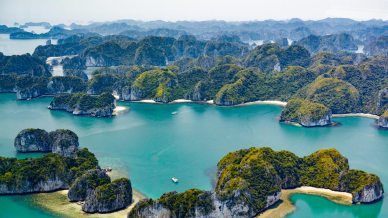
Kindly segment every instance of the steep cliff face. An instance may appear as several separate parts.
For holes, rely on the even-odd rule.
[[[48,93],[51,94],[66,93],[81,92],[86,90],[86,84],[81,78],[73,76],[63,76],[59,77],[52,77],[48,83],[47,86]]]
[[[388,128],[388,117],[380,116],[379,120],[378,121],[378,126],[382,128]]]
[[[335,149],[322,149],[302,158],[288,151],[274,151],[270,148],[251,148],[229,153],[219,161],[217,182],[214,192],[191,189],[181,193],[173,192],[163,194],[158,200],[147,199],[138,203],[129,214],[127,218],[164,217],[207,217],[211,218],[226,217],[253,217],[265,210],[280,200],[281,189],[300,187],[304,185],[351,193],[353,197],[353,203],[369,203],[381,199],[384,192],[380,179],[375,175],[358,170],[349,169],[348,160]]]
[[[30,88],[24,89],[17,89],[16,92],[16,98],[19,100],[25,100],[35,98],[40,96],[46,93],[41,90],[41,89],[34,87]]]
[[[77,178],[71,186],[68,193],[68,197],[70,201],[84,201],[86,198],[88,193],[90,193],[94,191],[98,186],[110,183],[110,178],[103,170],[99,169],[93,169],[86,172],[86,173],[81,176]]]
[[[207,191],[203,191],[192,189],[182,193],[171,192],[164,194],[159,200],[146,199],[138,203],[130,213],[129,212],[128,218],[146,218],[151,217],[155,218],[164,217],[168,218],[173,217],[205,217],[209,218],[228,217],[253,217],[256,213],[250,213],[250,207],[246,204],[242,202],[221,201],[217,197],[215,193]],[[268,196],[266,207],[269,207],[275,203],[280,199],[280,192],[273,196]]]
[[[378,126],[382,128],[388,128],[388,110],[387,110],[379,117],[378,122]]]
[[[49,135],[52,148],[52,153],[56,153],[62,156],[68,157],[73,156],[75,155],[77,151],[79,146],[78,137],[75,133],[69,130],[62,129],[58,129],[58,130],[50,132]]]
[[[174,217],[172,214],[171,210],[162,205],[162,204],[155,202],[151,199],[145,199],[141,201],[140,201],[128,215],[128,218],[169,218]]]
[[[81,93],[77,93],[75,94],[66,94],[56,95],[50,103],[51,104],[47,107],[52,110],[64,110],[71,113],[75,115],[83,115],[97,117],[110,117],[113,115],[113,111],[116,106],[116,102],[114,97],[109,93],[103,93],[97,96],[92,96],[87,94]]]
[[[95,117],[110,117],[113,115],[113,111],[114,107],[108,106],[109,107],[99,108],[94,108],[86,110],[84,110],[78,109],[78,108],[73,111],[72,110],[73,115],[83,115]]]
[[[359,170],[350,170],[342,175],[340,179],[340,190],[351,193],[353,197],[353,203],[370,203],[378,200],[382,198],[384,191],[383,186],[380,180],[376,175],[367,173]]]
[[[115,180],[111,183],[99,186],[93,191],[88,194],[85,200],[85,204],[83,205],[82,210],[89,213],[97,213],[95,212],[104,213],[115,211],[126,207],[132,203],[132,189],[130,181],[127,179],[124,178]]]
[[[68,188],[68,183],[64,181],[64,180],[57,177],[53,177],[55,178],[50,178],[46,180],[39,181],[39,182],[35,184],[31,181],[27,180],[25,180],[20,183],[20,187],[16,186],[12,186],[4,184],[0,184],[0,194],[22,194],[26,193],[43,192],[47,192],[55,190],[64,189]]]
[[[129,95],[129,100],[133,101],[137,101],[142,100],[142,96],[143,96],[141,89],[134,87],[133,88],[132,86],[131,91]]]
[[[35,129],[31,128],[29,129],[25,129],[20,132],[15,139],[14,144],[15,147],[18,152],[50,152],[59,154],[59,155],[67,157],[74,156],[78,149],[79,145],[78,140],[78,136],[73,132],[69,130],[60,129],[53,131],[49,133],[44,130],[40,129]]]
[[[52,146],[51,141],[49,135],[45,130],[39,129],[25,129],[20,132],[19,132],[14,141],[14,145],[17,151],[20,152],[49,152],[52,150]]]
[[[85,58],[86,61],[85,64],[87,67],[107,67],[111,66],[109,62],[109,61],[106,60],[102,57],[97,56],[97,57],[88,56],[86,57]]]
[[[64,157],[60,155],[51,153],[39,158],[31,158],[19,160],[15,158],[6,158],[0,157],[0,194],[19,194],[39,192],[46,192],[61,189],[67,189],[74,179],[88,170],[98,167],[98,164],[95,156],[86,149],[83,149],[78,151],[74,157]]]
[[[330,109],[323,105],[318,103],[314,103],[306,100],[297,99],[293,99],[288,102],[286,106],[283,110],[281,114],[280,121],[285,122],[295,122],[300,124],[305,127],[309,127],[326,126],[332,124],[332,115]]]
[[[300,124],[305,127],[309,127],[326,126],[331,125],[332,123],[331,117],[332,117],[331,113],[328,113],[321,118],[317,120],[315,120],[309,116],[301,116],[300,119]]]
[[[370,203],[380,199],[383,197],[383,189],[381,184],[379,183],[374,183],[376,184],[371,184],[363,188],[362,191],[358,192],[353,194],[353,203]]]

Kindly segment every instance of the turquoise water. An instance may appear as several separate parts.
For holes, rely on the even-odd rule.
[[[0,34],[0,52],[4,53],[4,55],[19,55],[23,54],[28,53],[32,54],[37,46],[46,44],[47,39],[39,39],[19,40],[13,40],[9,39],[9,34]],[[52,40],[52,44],[56,44],[57,40]]]
[[[120,102],[119,104],[130,108],[130,112],[111,119],[83,117],[78,117],[62,111],[51,111],[46,108],[51,98],[41,98],[28,101],[15,101],[15,94],[0,94],[0,156],[18,156],[13,147],[13,139],[21,129],[31,127],[53,130],[59,128],[67,128],[76,132],[80,138],[80,144],[95,153],[103,167],[111,166],[115,171],[130,177],[134,188],[151,197],[157,197],[170,190],[183,191],[190,188],[211,189],[214,182],[216,166],[219,159],[230,151],[253,146],[269,146],[276,150],[286,149],[301,155],[306,155],[321,148],[334,147],[348,158],[351,167],[375,173],[380,176],[385,186],[388,187],[388,157],[388,131],[380,130],[374,127],[374,120],[363,118],[335,118],[343,125],[330,128],[303,128],[279,123],[277,119],[281,111],[280,107],[268,105],[258,105],[229,108],[197,104],[180,104],[160,105]],[[374,204],[365,205],[342,206],[319,197],[298,194],[291,197],[298,210],[289,217],[388,217],[388,203],[384,200]],[[33,210],[36,214],[48,215],[43,211],[33,207],[25,200],[28,196],[16,197],[0,197],[0,213],[23,217],[25,210]],[[170,179],[174,176],[180,179],[180,184],[173,184]],[[177,115],[170,115],[174,111],[178,111]]]

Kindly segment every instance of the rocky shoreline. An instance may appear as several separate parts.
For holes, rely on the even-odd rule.
[[[133,202],[132,188],[130,180],[126,178],[119,178],[112,181],[105,171],[101,169],[95,156],[85,148],[78,149],[79,144],[77,135],[73,131],[60,129],[55,131],[50,132],[40,129],[33,129],[31,128],[22,130],[15,139],[14,146],[18,152],[51,152],[42,157],[22,159],[0,157],[0,195],[7,195],[49,192],[66,189],[69,189],[68,195],[69,201],[73,201],[82,202],[82,211],[89,213],[107,213],[123,209],[129,206]]]
[[[259,214],[256,218],[271,218],[278,217],[276,218],[285,217],[295,211],[295,205],[291,201],[290,197],[294,194],[299,193],[318,196],[323,197],[338,204],[351,205],[352,203],[352,197],[350,193],[343,192],[339,192],[326,189],[310,187],[300,187],[293,189],[283,189],[281,192],[281,203]]]
[[[204,191],[196,189],[190,189],[182,193],[173,192],[165,193],[158,200],[146,199],[138,203],[129,214],[128,218],[158,217],[162,216],[173,217],[178,213],[184,217],[253,217],[263,212],[280,201],[282,189],[294,189],[299,192],[331,196],[341,196],[347,204],[370,203],[379,200],[383,197],[383,187],[378,177],[358,170],[349,169],[348,160],[334,149],[322,149],[302,158],[296,156],[290,152],[284,151],[276,152],[269,148],[251,148],[229,153],[218,164],[217,183],[214,191]]]
[[[97,117],[109,117],[113,116],[116,105],[116,101],[112,94],[104,93],[100,95],[91,95],[79,93],[75,94],[66,94],[56,95],[50,103],[47,109],[54,110],[63,110],[73,114],[74,115],[83,115]]]

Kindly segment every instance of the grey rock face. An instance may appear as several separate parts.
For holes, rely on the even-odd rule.
[[[354,194],[353,192],[353,203],[370,203],[380,199],[383,197],[383,189],[380,184],[376,183],[365,187],[364,188],[361,192]]]
[[[203,87],[202,82],[199,82],[194,88],[191,98],[191,100],[196,101],[200,101],[204,100],[202,96],[203,91]]]
[[[103,67],[110,66],[110,65],[105,59],[101,57],[97,57],[87,56],[86,59],[85,65],[88,67]]]
[[[83,212],[94,213],[98,212],[101,213],[105,213],[115,211],[126,207],[132,203],[132,189],[130,181],[127,179],[123,178],[114,181],[111,183],[97,187],[96,189],[88,194],[85,200],[85,203],[82,208]]]
[[[332,123],[332,117],[331,113],[326,115],[320,119],[316,121],[312,120],[307,117],[301,117],[300,120],[300,124],[305,127],[311,127],[324,126],[331,125]]]
[[[163,206],[162,204],[158,203],[153,203],[152,205],[145,207],[139,210],[133,211],[131,211],[131,214],[129,214],[128,218],[169,218],[173,217],[172,214],[171,210]],[[151,201],[148,199],[146,199],[142,201]]]
[[[25,129],[20,132],[15,139],[14,144],[15,147],[18,152],[49,152],[56,153],[63,156],[68,157],[74,156],[77,151],[79,146],[78,137],[75,133],[69,130],[60,129],[53,131],[49,133],[44,130],[40,129]]]
[[[101,185],[107,184],[110,183],[110,178],[103,170],[99,169],[94,169],[88,171],[84,174],[76,179],[72,185],[71,186],[68,193],[68,197],[70,201],[84,201],[86,198],[88,193],[90,193],[94,191],[94,189]]]
[[[111,117],[113,113],[113,109],[115,108],[109,107],[104,107],[106,108],[101,108],[88,110],[84,110],[82,111],[77,108],[72,112],[74,116],[75,115],[86,115],[96,117]]]
[[[236,203],[238,202],[221,201],[217,198],[214,192],[211,196],[211,200],[213,205],[213,209],[210,213],[206,213],[198,206],[194,206],[195,216],[193,217],[204,218],[234,217],[238,218],[253,217],[260,211],[252,211],[248,206],[242,202]],[[178,217],[170,209],[166,207],[161,203],[146,199],[139,203],[139,205],[143,203],[148,206],[136,208],[130,213],[128,217],[131,218],[137,217],[138,218],[149,218],[147,217],[156,218],[163,218]],[[276,192],[275,195],[267,197],[267,203],[266,208],[271,206],[275,203],[279,201],[280,197],[280,192]]]
[[[131,101],[135,101],[142,100],[142,93],[140,89],[133,87],[132,88],[130,94],[130,99]]]
[[[59,129],[58,130],[50,132],[49,135],[52,147],[52,153],[56,153],[66,157],[74,156],[75,155],[77,151],[79,146],[78,137],[75,133],[69,130]]]
[[[384,88],[386,89],[383,89],[378,92],[377,103],[377,110],[379,111],[383,109],[386,104],[387,106],[388,102],[388,88]]]
[[[126,86],[121,89],[121,92],[117,92],[120,93],[120,98],[121,100],[125,100],[126,101],[131,100],[131,88]]]
[[[25,180],[20,186],[8,186],[5,184],[0,184],[0,194],[21,194],[28,193],[43,192],[47,192],[61,189],[65,189],[68,188],[68,184],[61,179],[56,177],[47,180],[43,182],[43,181],[39,182],[38,184],[34,184],[30,181]]]
[[[383,116],[380,116],[379,120],[378,121],[378,126],[382,128],[388,128],[388,118]]]
[[[43,93],[38,89],[33,88],[29,89],[22,89],[24,90],[17,89],[16,92],[16,96],[18,100],[23,100],[35,98],[41,96]]]
[[[19,133],[15,139],[14,144],[15,147],[18,152],[50,152],[52,149],[51,145],[51,141],[49,135],[45,130],[39,129],[25,129],[20,132]]]

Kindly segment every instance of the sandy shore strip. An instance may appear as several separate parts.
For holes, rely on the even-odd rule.
[[[366,118],[377,119],[375,120],[379,119],[379,116],[377,115],[365,113],[350,113],[346,114],[334,114],[331,116],[336,117],[364,117]]]
[[[263,101],[256,101],[244,103],[237,105],[235,106],[240,106],[257,105],[261,104],[268,105],[275,105],[285,107],[287,104],[287,102],[280,101],[276,100],[265,100]]]
[[[177,100],[172,100],[174,101],[170,102],[170,104],[179,103],[189,103],[194,102],[192,100],[184,99],[175,99]]]
[[[282,218],[296,210],[290,199],[293,194],[298,193],[308,194],[321,196],[326,198],[336,203],[340,204],[351,205],[352,203],[352,196],[350,193],[334,191],[328,189],[318,188],[306,186],[304,186],[297,188],[293,189],[281,190],[281,203],[265,211],[256,217],[263,218]]]
[[[113,115],[117,116],[118,115],[122,114],[129,111],[130,110],[126,107],[122,106],[116,106],[113,110]]]
[[[145,100],[134,101],[130,101],[130,102],[145,103],[155,104],[158,103],[154,100],[150,99],[143,99]]]
[[[43,208],[54,214],[65,217],[74,218],[80,217],[95,218],[126,218],[128,214],[133,208],[138,201],[145,198],[140,192],[133,190],[133,203],[125,209],[121,210],[111,213],[106,213],[102,214],[98,213],[92,214],[84,213],[82,210],[82,206],[74,202],[69,202],[67,196],[68,190],[63,190],[55,192],[49,193],[44,193],[34,194],[32,197],[32,202],[39,207]]]

